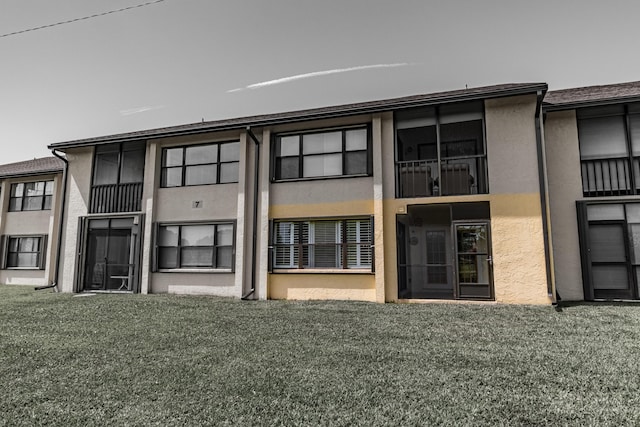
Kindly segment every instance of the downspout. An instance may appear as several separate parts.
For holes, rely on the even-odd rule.
[[[256,269],[257,241],[257,236],[258,216],[259,212],[258,207],[259,187],[259,173],[260,151],[260,142],[255,135],[248,125],[245,130],[255,145],[254,166],[254,180],[253,203],[253,207],[252,230],[253,234],[252,239],[251,269],[250,288],[247,293],[242,296],[241,299],[246,300],[253,294],[255,293]]]
[[[54,276],[52,284],[33,288],[37,291],[50,288],[56,288],[59,280],[59,266],[62,249],[62,236],[64,228],[64,220],[67,191],[68,167],[68,160],[53,149],[52,154],[64,162],[64,167],[63,171],[61,200],[60,215],[57,234],[57,239],[56,256],[54,266]]]
[[[551,242],[548,206],[546,172],[546,162],[544,144],[544,138],[542,130],[541,111],[542,103],[544,96],[544,92],[540,89],[537,93],[537,99],[535,115],[536,142],[537,147],[538,167],[540,194],[541,211],[543,231],[543,237],[548,294],[551,298],[553,306],[557,305],[557,297],[553,269],[553,263],[551,251]]]

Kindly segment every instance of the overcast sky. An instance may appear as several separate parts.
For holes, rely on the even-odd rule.
[[[148,3],[153,0],[0,0],[0,142],[3,148],[0,164],[50,155],[46,147],[50,143],[172,125],[323,106],[511,82],[547,82],[552,89],[640,80],[640,57],[638,53],[640,1],[634,0],[293,0],[160,0],[144,6],[19,34],[12,33]]]

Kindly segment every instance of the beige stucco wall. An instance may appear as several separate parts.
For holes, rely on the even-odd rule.
[[[62,248],[59,276],[60,280],[58,288],[64,292],[72,292],[77,258],[78,218],[87,215],[90,192],[92,164],[94,147],[84,147],[66,150],[66,155],[69,162],[67,191]]]
[[[240,297],[239,296],[235,286],[235,274],[231,273],[175,273],[151,273],[151,293],[197,294],[236,297]]]
[[[530,193],[539,192],[538,164],[535,125],[536,95],[532,95],[485,100],[485,121],[489,175],[489,190],[490,194]]]
[[[371,177],[361,177],[359,178],[351,178],[329,179],[323,180],[274,183],[271,185],[270,194],[271,205],[270,210],[272,218],[284,218],[358,215],[364,213],[373,214],[373,181]]]
[[[545,123],[545,131],[551,227],[553,241],[556,288],[562,300],[584,300],[576,207],[576,200],[582,199],[582,187],[578,136],[575,110],[547,113]]]

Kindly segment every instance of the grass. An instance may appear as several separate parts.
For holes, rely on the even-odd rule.
[[[79,297],[22,287],[0,286],[0,426],[38,425],[83,426],[122,425],[526,425],[640,425],[640,305],[574,305],[557,312],[550,307],[439,304],[411,305],[340,302],[246,302],[230,299],[160,295],[102,295]]]

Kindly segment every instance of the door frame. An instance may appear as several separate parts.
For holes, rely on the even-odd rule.
[[[458,220],[452,221],[451,230],[453,245],[453,249],[452,254],[454,258],[453,262],[454,268],[454,299],[469,300],[495,300],[495,295],[493,273],[493,269],[492,246],[490,220]],[[461,296],[460,268],[458,254],[458,239],[457,226],[482,226],[486,228],[487,256],[488,291],[487,296]]]
[[[133,219],[133,223],[131,230],[131,240],[133,243],[130,254],[133,266],[132,282],[129,287],[130,289],[124,292],[137,293],[141,292],[140,291],[142,250],[144,233],[144,214],[129,214],[125,215],[95,215],[80,217],[78,221],[78,234],[75,271],[74,292],[78,293],[83,292],[95,292],[97,291],[85,289],[85,281],[89,231],[88,227],[90,219],[91,220]],[[96,292],[117,292],[112,290],[99,290]]]

